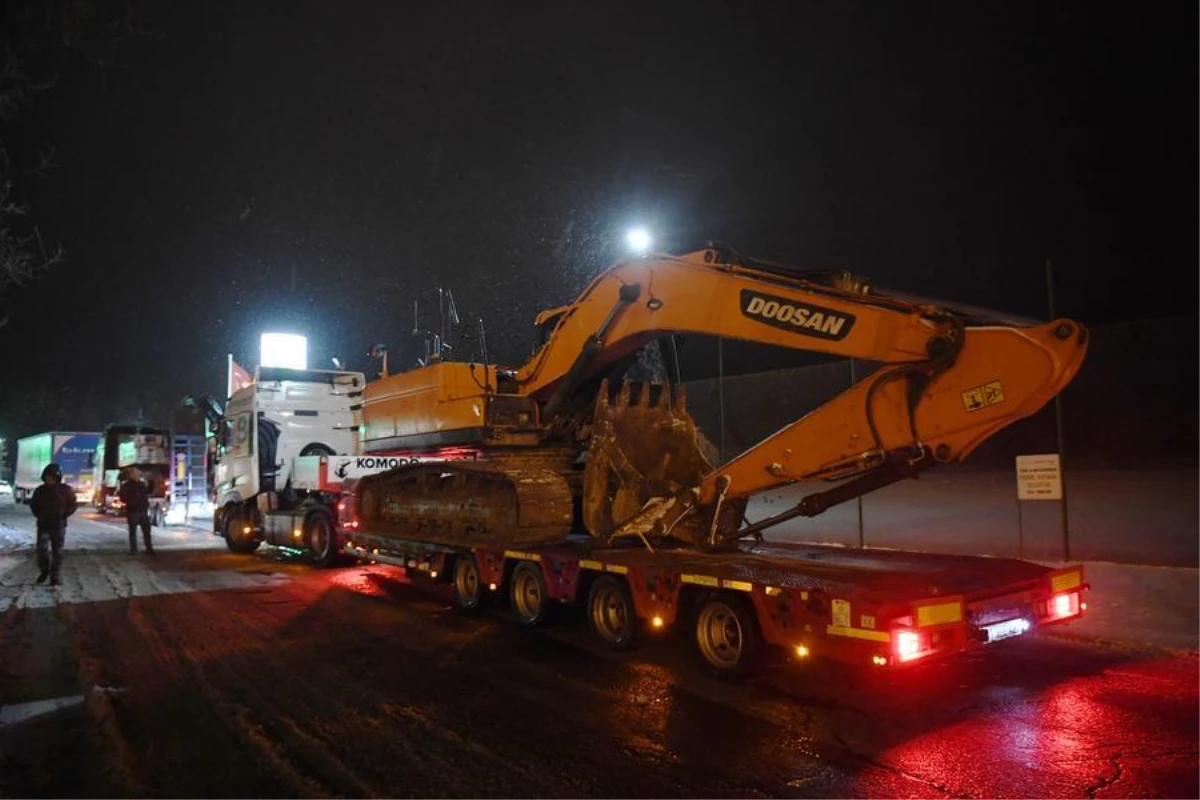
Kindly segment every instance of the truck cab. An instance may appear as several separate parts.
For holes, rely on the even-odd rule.
[[[329,511],[316,471],[302,468],[311,461],[313,466],[323,457],[358,453],[361,397],[367,380],[362,372],[258,367],[251,384],[233,393],[217,426],[213,476],[214,532],[225,537],[231,550],[247,553],[263,541],[279,545],[294,545],[295,531],[304,529],[313,513]]]
[[[169,432],[161,428],[138,425],[112,424],[105,427],[96,446],[93,485],[93,504],[100,513],[120,513],[124,510],[117,495],[120,484],[129,470],[136,469],[146,482],[150,497],[150,517],[153,524],[160,525],[168,498],[168,483],[171,465],[169,451]]]
[[[292,469],[295,457],[355,453],[358,428],[357,408],[365,382],[365,375],[355,372],[259,367],[253,383],[235,392],[228,402],[219,426],[214,480],[217,505],[250,500],[263,493],[281,494],[294,487]]]

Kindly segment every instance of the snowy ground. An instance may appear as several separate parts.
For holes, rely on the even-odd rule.
[[[127,549],[127,528],[123,518],[101,515],[89,510],[80,510],[68,520],[66,545],[69,550],[90,550]],[[27,505],[4,502],[0,504],[0,553],[7,549],[33,547],[36,541],[34,520]],[[222,540],[207,533],[208,527],[198,522],[190,525],[175,525],[151,528],[155,547],[197,549],[223,547]]]
[[[165,569],[156,557],[129,554],[124,520],[81,511],[69,520],[60,587],[35,584],[37,566],[31,550],[35,543],[35,527],[27,506],[16,504],[0,505],[0,613],[9,608],[40,608],[62,604],[95,602],[132,597],[266,586],[287,579],[283,576],[261,568],[261,562],[239,559],[226,570]],[[206,529],[179,525],[151,529],[155,548],[162,553],[178,551],[225,551],[223,540],[213,536]]]

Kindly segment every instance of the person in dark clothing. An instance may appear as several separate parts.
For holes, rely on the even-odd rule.
[[[45,467],[42,474],[43,484],[34,490],[30,503],[31,512],[36,516],[37,540],[37,558],[40,572],[37,578],[37,583],[43,583],[49,575],[51,585],[59,585],[61,565],[67,519],[75,512],[77,503],[74,490],[62,482],[62,470],[58,464],[52,463]]]
[[[135,468],[129,470],[118,491],[118,496],[124,505],[128,529],[130,552],[136,554],[138,549],[136,533],[138,526],[142,529],[145,550],[147,554],[153,555],[154,551],[151,538],[151,528],[149,514],[149,490],[141,480],[140,472]]]

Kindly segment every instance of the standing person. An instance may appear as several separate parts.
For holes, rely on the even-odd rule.
[[[124,505],[128,528],[130,552],[136,554],[138,550],[136,532],[140,524],[142,531],[146,554],[154,555],[154,551],[151,538],[151,528],[149,516],[149,491],[141,479],[140,472],[135,468],[130,468],[118,491],[118,496]]]
[[[51,585],[60,585],[60,571],[67,519],[76,509],[76,498],[74,489],[62,483],[63,474],[60,465],[51,462],[44,469],[42,475],[43,484],[35,488],[29,506],[37,521],[37,558],[40,571],[36,583],[43,583],[49,575]]]

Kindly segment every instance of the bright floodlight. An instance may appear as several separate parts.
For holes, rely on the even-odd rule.
[[[293,334],[269,333],[263,333],[260,338],[260,365],[266,367],[283,367],[299,369],[307,369],[307,341],[305,336]]]
[[[627,233],[626,238],[627,243],[631,250],[638,253],[644,253],[649,250],[651,243],[651,237],[648,231],[644,228],[639,227],[632,229]]]

